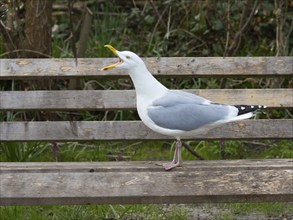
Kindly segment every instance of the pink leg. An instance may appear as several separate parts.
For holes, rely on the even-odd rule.
[[[169,163],[163,164],[163,168],[164,167],[166,171],[169,170],[170,170],[181,165],[181,152],[182,144],[180,139],[177,139],[176,146],[176,148],[174,154],[173,160]]]

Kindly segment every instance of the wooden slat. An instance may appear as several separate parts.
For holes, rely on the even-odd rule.
[[[292,160],[288,159],[280,160],[246,160],[224,161],[186,161],[183,166],[169,172],[164,171],[162,167],[158,166],[161,162],[122,162],[110,163],[106,162],[82,163],[0,163],[0,205],[32,205],[81,204],[122,204],[171,203],[191,203],[224,202],[292,202],[292,183],[293,179]]]
[[[149,129],[140,121],[110,121],[106,122],[86,121],[75,121],[71,122],[67,121],[49,121],[45,122],[0,122],[0,141],[31,141],[35,140],[50,141],[74,141],[97,140],[172,140],[175,138],[157,134]],[[201,140],[216,139],[288,139],[293,138],[293,120],[276,120],[264,120],[247,120],[226,124],[220,127],[215,128],[211,130],[206,134],[195,135],[186,139],[197,139]]]
[[[257,76],[261,77],[268,76],[272,77],[283,76],[289,76],[293,74],[293,69],[292,65],[293,61],[293,57],[231,57],[227,58],[215,57],[166,57],[162,58],[146,58],[144,59],[150,71],[155,75],[178,76],[210,77],[221,76],[231,77],[240,76]],[[114,76],[127,76],[127,71],[123,70],[118,70],[100,71],[101,67],[117,62],[117,58],[82,58],[78,59],[78,67],[75,63],[75,59],[66,59],[0,59],[0,80],[13,79],[25,79],[45,77],[49,78],[64,77],[85,77]]]
[[[114,172],[119,171],[137,172],[148,171],[158,171],[158,167],[153,165],[159,165],[163,162],[155,162],[147,161],[143,162],[139,161],[119,161],[118,164],[116,160],[116,162],[108,162],[104,163],[96,162],[45,162],[38,163],[34,162],[0,162],[0,173],[19,173],[23,172],[30,173],[38,172],[42,173],[67,172],[101,172],[110,171]],[[191,170],[196,168],[196,170],[207,170],[211,169],[218,170],[224,170],[228,168],[231,170],[236,170],[240,168],[244,169],[252,169],[256,167],[256,165],[259,170],[264,169],[272,169],[276,170],[281,169],[288,169],[293,168],[293,159],[289,160],[277,159],[255,160],[245,160],[229,160],[221,161],[221,163],[217,160],[206,160],[198,162],[190,161],[184,161],[184,170]]]
[[[73,91],[63,90],[61,91],[4,91],[0,92],[0,109],[3,110],[102,110],[125,109],[136,109],[135,96],[135,91],[129,90],[85,90]],[[272,108],[280,107],[284,108],[293,107],[292,97],[293,89],[232,89],[215,89],[213,90],[188,90],[188,91],[206,98],[215,102],[230,104],[244,104],[248,105],[259,104],[265,105]]]

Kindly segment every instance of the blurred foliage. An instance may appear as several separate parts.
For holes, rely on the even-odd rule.
[[[114,0],[102,1],[90,0],[85,3],[93,13],[93,19],[89,44],[86,57],[103,57],[111,54],[102,48],[104,44],[112,44],[118,48],[134,51],[142,56],[223,56],[226,49],[226,44],[230,45],[234,37],[244,25],[253,7],[254,1],[238,0],[215,1],[211,0],[187,0],[175,1],[171,0],[157,1],[122,1]],[[240,44],[234,56],[274,56],[276,52],[276,13],[273,0],[264,0],[259,1],[247,28],[241,35]],[[52,39],[54,44],[52,57],[73,57],[72,49],[69,40],[71,32],[75,34],[77,39],[81,27],[82,9],[78,1],[74,1],[73,20],[73,30],[70,30],[70,19],[68,15],[67,0],[55,0],[54,4],[58,6],[53,11],[53,28]],[[289,36],[292,32],[293,4],[289,0],[286,6],[284,33],[287,39],[287,55],[293,55],[293,38]],[[5,21],[7,9],[2,2],[2,12],[0,7],[1,19]],[[20,8],[18,13],[23,13]]]
[[[103,51],[103,44],[113,44],[118,48],[128,49],[136,52],[144,56],[223,56],[225,49],[226,41],[230,39],[229,45],[234,37],[248,17],[241,18],[242,14],[247,14],[242,10],[246,6],[249,13],[251,9],[253,1],[192,1],[184,0],[182,1],[155,1],[153,5],[148,1],[140,1],[133,5],[130,1],[127,5],[124,1],[108,1],[104,3],[97,4],[93,4],[91,8],[94,14],[95,20],[93,31],[94,35],[91,50],[97,51]],[[259,2],[258,6],[254,13],[248,28],[242,35],[243,40],[235,56],[266,56],[275,55],[276,18],[274,11],[274,5],[273,1],[265,0]],[[289,37],[292,30],[291,24],[293,17],[292,13],[286,13],[285,35]],[[292,47],[293,45],[293,38],[288,39],[288,55],[293,55]],[[230,38],[227,39],[227,31],[229,31]],[[293,5],[288,5],[288,12],[289,8]]]

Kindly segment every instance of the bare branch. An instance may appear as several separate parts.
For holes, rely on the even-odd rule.
[[[10,51],[0,54],[0,57],[3,57],[10,54],[22,52],[31,53],[38,55],[40,55],[44,57],[51,58],[53,57],[49,55],[38,51],[27,49],[16,49],[11,51]]]
[[[190,153],[196,157],[201,160],[204,160],[204,158],[195,151],[193,150],[195,149],[191,149],[193,148],[184,142],[182,142],[182,146],[186,148]]]
[[[243,25],[241,25],[239,30],[235,35],[231,44],[228,50],[227,56],[234,56],[237,51],[239,47],[241,42],[241,38],[244,33],[247,29],[252,19],[258,4],[258,0],[255,0],[251,11],[249,16],[246,21]]]

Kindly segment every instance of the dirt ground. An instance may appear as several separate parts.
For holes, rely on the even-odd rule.
[[[180,207],[185,210],[188,214],[186,220],[194,220],[196,219],[203,220],[207,219],[208,220],[212,219],[217,220],[224,219],[222,220],[227,220],[231,219],[236,220],[293,220],[293,213],[280,214],[271,216],[267,214],[254,212],[245,214],[235,214],[231,209],[216,206],[196,205],[189,205],[183,204],[181,205],[176,205],[176,208]],[[172,209],[175,205],[167,205],[169,206],[165,208],[167,209]]]

